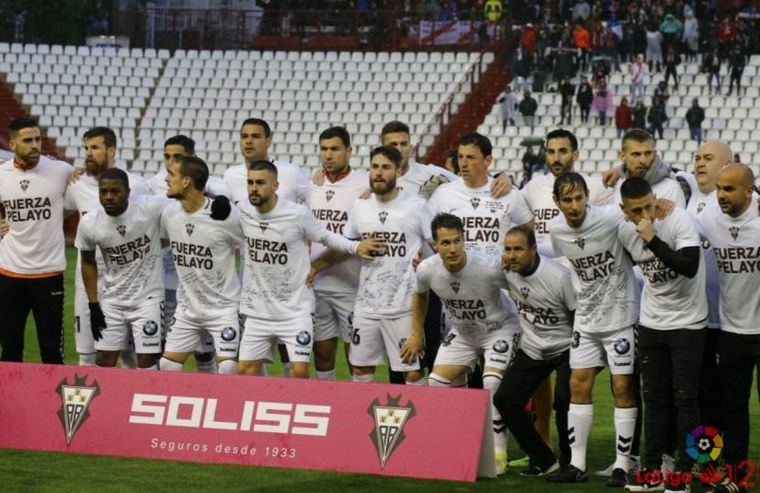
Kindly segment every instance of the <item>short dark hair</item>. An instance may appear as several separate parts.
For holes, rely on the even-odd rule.
[[[377,154],[384,156],[389,159],[393,163],[396,168],[400,167],[402,158],[400,153],[395,147],[391,146],[379,146],[370,151],[370,160],[374,158]]]
[[[276,180],[278,177],[278,172],[277,168],[272,161],[264,160],[257,160],[252,162],[248,168],[249,171],[269,171],[274,177]]]
[[[339,126],[333,126],[321,132],[319,136],[319,143],[323,140],[334,138],[340,138],[346,148],[351,147],[351,143],[350,135],[346,128]]]
[[[37,121],[33,119],[27,118],[19,118],[13,120],[9,125],[10,136],[11,138],[15,137],[16,133],[21,130],[25,128],[38,128],[39,126]]]
[[[459,217],[449,213],[440,213],[434,217],[431,223],[432,240],[437,240],[437,230],[441,228],[454,229],[464,234],[464,226],[463,222]]]
[[[129,179],[127,173],[123,170],[119,168],[114,167],[112,168],[107,168],[101,172],[98,178],[99,182],[106,179],[117,180],[122,182],[126,189],[129,189]]]
[[[245,120],[241,123],[241,128],[246,125],[257,125],[262,127],[264,131],[265,137],[267,138],[271,137],[272,132],[269,124],[265,120],[258,118],[249,118]]]
[[[651,193],[652,189],[649,183],[644,178],[636,177],[632,177],[625,180],[622,184],[620,189],[621,199],[637,199],[645,196]]]
[[[565,138],[569,140],[571,144],[572,151],[577,151],[579,147],[577,137],[570,131],[566,129],[559,128],[551,131],[547,134],[546,139],[546,143],[548,146],[548,142],[553,139],[558,139]]]
[[[625,148],[626,143],[629,139],[640,143],[650,141],[654,142],[653,136],[647,131],[643,129],[635,128],[630,130],[629,130],[623,135],[622,142],[622,147]]]
[[[179,171],[182,176],[191,178],[194,188],[200,191],[204,191],[209,175],[208,165],[200,158],[196,156],[179,156],[177,160],[179,164]]]
[[[181,135],[176,135],[169,138],[164,142],[164,147],[171,145],[178,145],[184,148],[185,152],[189,154],[194,154],[195,150],[195,141],[191,138],[185,135],[179,134]]]
[[[478,133],[470,133],[462,136],[459,140],[459,146],[468,145],[473,145],[479,148],[485,158],[486,157],[492,155],[493,148],[491,143],[489,139],[483,135]]]
[[[381,133],[381,138],[390,133],[403,133],[410,134],[409,126],[402,122],[397,120],[395,120],[385,124],[382,128]]]
[[[83,138],[85,141],[94,138],[99,137],[103,137],[104,142],[106,147],[117,147],[117,138],[115,132],[111,129],[107,127],[94,127],[84,132]]]
[[[561,198],[561,193],[563,189],[568,188],[571,190],[580,187],[587,196],[588,194],[588,187],[582,175],[575,172],[564,172],[555,179],[553,187],[553,195],[557,200]]]
[[[536,245],[536,239],[534,229],[530,227],[523,225],[512,227],[505,235],[508,236],[514,234],[521,234],[527,239],[528,247],[532,247]]]
[[[454,169],[454,174],[459,174],[460,170],[460,168],[458,158],[458,151],[455,149],[453,149],[448,151],[448,158],[451,159],[451,163]]]

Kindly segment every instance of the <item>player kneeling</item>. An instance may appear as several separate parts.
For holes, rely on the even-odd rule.
[[[430,289],[439,296],[451,323],[451,330],[442,340],[429,381],[430,386],[450,386],[474,365],[482,355],[485,360],[483,379],[484,387],[493,395],[501,383],[503,374],[510,362],[519,342],[520,334],[516,318],[503,292],[508,286],[506,279],[500,268],[500,258],[464,251],[464,228],[462,220],[453,215],[444,213],[436,216],[431,226],[434,247],[438,254],[423,261],[417,269],[417,286],[412,305],[413,329],[412,338],[422,337]],[[497,471],[500,475],[506,471],[507,463],[505,426],[497,409],[493,407],[493,426]]]

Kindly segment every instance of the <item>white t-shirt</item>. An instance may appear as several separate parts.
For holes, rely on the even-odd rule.
[[[82,174],[78,180],[68,186],[64,198],[64,210],[76,210],[82,217],[88,213],[101,208],[99,196],[99,190],[98,179],[91,175],[87,174]],[[144,194],[150,194],[151,190],[147,181],[143,178],[126,171],[128,177],[131,197]],[[84,286],[81,274],[81,257],[78,253],[75,277],[75,286],[79,289],[83,289]],[[105,266],[100,250],[96,250],[96,260],[100,279],[105,271]]]
[[[369,188],[369,179],[367,173],[361,170],[351,169],[348,175],[333,183],[326,179],[322,186],[311,184],[310,208],[318,221],[330,231],[343,235],[345,226],[348,220],[348,214],[355,201]],[[346,293],[355,294],[358,287],[361,262],[360,257],[352,256],[326,269],[318,274],[314,281],[314,288],[316,292],[335,293]],[[326,248],[320,244],[313,244],[311,254],[312,260],[321,255]]]
[[[460,333],[487,332],[503,327],[508,319],[516,316],[502,290],[507,290],[508,285],[500,267],[500,258],[472,252],[468,252],[465,265],[459,272],[450,272],[444,266],[440,255],[431,256],[418,265],[416,276],[416,293],[425,293],[431,290],[438,295],[450,322]]]
[[[309,176],[298,166],[287,162],[273,161],[277,169],[279,186],[277,193],[279,198],[294,202],[308,204],[311,187]],[[228,167],[223,176],[223,180],[229,191],[231,200],[238,206],[242,203],[249,203],[247,187],[247,169],[245,164]]]
[[[562,214],[548,223],[553,249],[557,256],[565,256],[573,268],[577,289],[577,306],[574,328],[587,333],[609,332],[631,326],[637,323],[639,310],[639,301],[636,295],[634,276],[631,261],[618,238],[618,226],[624,219],[619,206],[588,206],[586,217],[579,228],[571,228]]]
[[[5,216],[10,228],[0,244],[0,271],[7,275],[34,275],[59,273],[65,270],[66,266],[63,224],[64,210],[64,196],[68,177],[74,168],[67,163],[42,156],[35,167],[26,171],[16,168],[13,158],[0,165],[0,201],[5,209]]]
[[[165,180],[168,174],[165,166],[162,166],[160,170],[147,181],[153,195],[166,196],[168,192],[168,186]],[[204,192],[213,197],[224,195],[230,198],[230,192],[225,182],[217,176],[209,175]]]
[[[532,178],[522,189],[523,195],[533,213],[535,221],[534,229],[537,243],[542,246],[542,251],[550,249],[551,243],[547,226],[552,219],[560,215],[560,211],[553,199],[553,188],[556,177],[551,173],[545,174],[533,174]],[[591,176],[581,173],[589,189],[589,203],[593,205],[614,205],[614,189],[604,187],[599,176]],[[551,255],[548,250],[546,255]]]
[[[534,360],[544,360],[553,358],[570,348],[572,336],[572,314],[576,309],[577,302],[571,279],[571,272],[555,260],[542,256],[535,272],[526,277],[514,272],[506,272],[506,278],[510,287],[509,292],[517,307],[522,334],[520,346],[524,353]]]
[[[682,188],[674,178],[666,177],[654,184],[650,184],[654,195],[658,198],[666,199],[675,203],[676,207],[682,208],[686,208],[686,203]],[[620,191],[621,186],[625,179],[618,180],[615,186],[615,204],[621,204],[622,202]]]
[[[677,273],[668,267],[647,248],[637,232],[634,223],[627,221],[619,226],[620,239],[624,246],[643,273],[644,283],[642,292],[640,312],[640,323],[645,327],[656,330],[699,329],[706,327],[708,310],[706,295],[706,278],[704,260],[700,253],[698,272],[695,277],[690,279]],[[676,208],[672,213],[661,220],[655,219],[654,226],[657,237],[674,250],[690,247],[700,247],[701,243],[697,225],[691,215],[684,210]]]
[[[275,206],[269,213],[261,213],[252,205],[245,203],[240,207],[240,215],[244,237],[244,246],[241,252],[243,264],[243,277],[240,312],[248,316],[271,321],[283,321],[306,316],[313,312],[314,300],[312,289],[305,284],[310,270],[309,248],[308,241],[323,243],[331,248],[353,254],[359,244],[327,230],[316,220],[308,207],[278,198]]]
[[[414,196],[419,196],[420,187],[431,177],[437,175],[442,175],[450,182],[456,181],[459,177],[442,167],[434,165],[428,165],[410,161],[408,169],[406,173],[397,179],[397,187],[402,190]]]
[[[159,197],[137,196],[131,197],[126,211],[119,216],[110,216],[101,208],[87,214],[82,219],[79,225],[76,240],[76,247],[81,251],[95,251],[96,247],[100,249],[107,269],[102,277],[103,282],[101,302],[123,309],[129,309],[164,301],[164,289],[162,277],[160,223],[161,212],[169,203],[168,199]]]
[[[720,312],[721,330],[739,334],[760,334],[760,222],[754,202],[741,216],[735,218],[723,213],[716,202],[707,206],[698,217],[704,235],[710,243],[716,254],[720,288]]]
[[[527,223],[534,217],[521,191],[514,189],[509,194],[497,199],[491,197],[490,187],[493,180],[489,178],[486,184],[478,188],[471,188],[460,178],[453,182],[441,185],[433,194],[428,203],[431,218],[440,213],[450,213],[462,218],[465,230],[465,247],[467,251],[484,253],[490,255],[500,255],[504,236],[513,227]]]
[[[347,237],[357,239],[375,236],[384,240],[387,245],[385,253],[370,261],[362,260],[359,285],[355,306],[355,313],[370,318],[395,317],[409,314],[411,310],[411,296],[416,285],[413,263],[425,241],[431,241],[430,220],[423,200],[401,192],[395,199],[389,202],[378,202],[375,197],[365,200],[358,200],[351,209],[345,231]]]
[[[165,208],[161,216],[161,234],[163,238],[169,239],[173,260],[179,280],[177,290],[177,308],[176,313],[194,320],[213,320],[222,315],[232,312],[237,313],[240,296],[240,282],[238,278],[235,263],[235,249],[243,242],[243,234],[237,210],[233,208],[228,218],[224,220],[215,220],[210,217],[212,200],[207,198],[203,207],[190,215],[183,208],[180,202],[176,201]]]
[[[710,242],[703,238],[701,244],[704,258],[706,278],[706,291],[708,306],[708,328],[720,328],[719,302],[720,290],[717,263],[715,252],[711,247]],[[696,219],[707,206],[717,202],[716,194],[715,190],[706,194],[701,192],[697,187],[692,187],[692,194],[687,205],[687,211]]]

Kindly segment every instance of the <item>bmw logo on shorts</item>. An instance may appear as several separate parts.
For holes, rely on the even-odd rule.
[[[234,328],[230,327],[226,327],[222,330],[221,334],[221,338],[225,341],[229,342],[234,340],[236,338],[237,334],[236,330]]]
[[[618,355],[622,355],[627,354],[630,350],[630,342],[625,338],[621,338],[614,342],[614,349]]]
[[[509,349],[509,345],[507,341],[501,340],[497,340],[493,346],[493,350],[498,353],[506,353]]]
[[[299,345],[305,346],[309,344],[310,343],[312,338],[311,334],[307,331],[303,330],[305,331],[298,332],[300,333],[296,336],[296,341],[297,341]]]
[[[143,329],[144,334],[148,336],[153,336],[157,334],[158,330],[158,325],[153,321],[149,321],[144,324]]]
[[[571,344],[572,348],[578,348],[580,341],[580,333],[576,331],[573,331]]]
[[[406,344],[407,340],[407,338],[403,338],[399,340],[398,345],[399,349],[402,349],[405,344]]]

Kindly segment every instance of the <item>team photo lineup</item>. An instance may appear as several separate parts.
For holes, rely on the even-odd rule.
[[[751,430],[749,408],[755,370],[760,363],[760,207],[752,168],[735,161],[728,142],[702,141],[688,170],[671,169],[658,158],[656,139],[646,130],[631,128],[619,140],[619,164],[599,176],[579,172],[580,141],[571,131],[558,127],[544,137],[546,168],[518,188],[506,173],[494,174],[492,141],[477,132],[460,136],[446,168],[414,162],[410,128],[402,121],[385,122],[369,155],[353,155],[349,131],[340,126],[322,128],[317,145],[320,167],[313,174],[269,154],[276,128],[254,116],[240,123],[239,148],[243,162],[215,177],[191,138],[175,134],[164,141],[164,165],[149,179],[115,167],[119,136],[107,127],[94,127],[81,136],[86,158],[82,168],[41,155],[42,130],[34,119],[15,119],[10,126],[11,158],[0,165],[0,197],[4,210],[0,255],[0,340],[3,361],[23,362],[25,323],[32,313],[42,363],[63,364],[65,240],[64,219],[77,212],[74,324],[78,364],[179,372],[192,356],[198,372],[266,376],[268,364],[281,359],[286,377],[335,380],[337,353],[345,354],[353,383],[372,383],[378,366],[389,365],[391,383],[411,385],[485,388],[491,395],[495,462],[499,474],[518,467],[521,475],[560,484],[588,481],[587,448],[594,421],[593,386],[609,386],[614,403],[615,459],[606,472],[608,486],[637,491],[691,491],[684,474],[711,474],[710,492],[747,492],[736,478],[747,465]],[[722,461],[700,462],[687,449],[686,437],[700,426],[721,430],[723,445]],[[514,457],[524,451],[527,460],[508,462]]]

